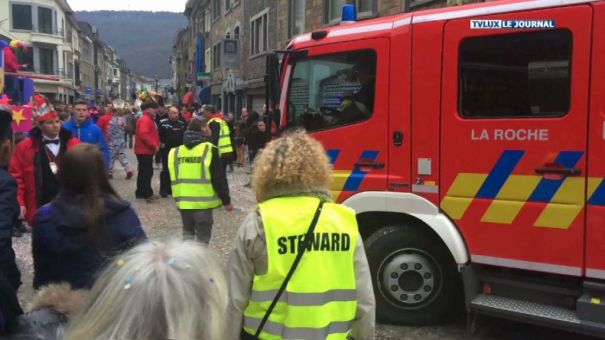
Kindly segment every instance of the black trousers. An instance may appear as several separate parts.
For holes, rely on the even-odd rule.
[[[160,195],[172,195],[170,180],[170,175],[168,165],[168,157],[170,150],[169,148],[165,148],[160,150],[162,162],[162,170],[160,174]]]
[[[153,175],[153,155],[141,155],[137,154],[136,156],[138,161],[137,186],[135,194],[136,198],[150,198],[153,194],[153,190],[151,186],[151,182]]]

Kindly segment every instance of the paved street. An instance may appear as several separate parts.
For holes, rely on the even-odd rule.
[[[500,320],[488,320],[479,330],[476,335],[472,336],[466,332],[466,320],[463,312],[459,315],[443,325],[428,327],[410,327],[378,326],[377,333],[377,339],[493,339],[590,339],[579,335]],[[175,205],[171,198],[161,199],[153,203],[149,204],[142,200],[134,200],[135,178],[128,181],[124,179],[125,175],[122,171],[118,169],[112,184],[122,197],[132,202],[143,224],[148,236],[153,239],[160,239],[164,240],[181,236],[181,220]],[[222,261],[226,263],[233,239],[240,224],[248,211],[254,207],[255,201],[252,191],[244,187],[249,177],[242,168],[237,168],[234,174],[229,174],[229,180],[233,202],[236,208],[234,212],[228,213],[220,209],[215,212],[215,221],[211,245],[220,257]],[[24,283],[20,290],[19,295],[24,307],[30,301],[33,294],[31,286],[33,270],[31,257],[30,234],[20,238],[14,239],[14,246],[17,253],[18,264],[22,273]],[[156,193],[159,186],[159,170],[155,169],[154,174],[154,189]],[[130,154],[130,159],[135,160],[134,155]]]

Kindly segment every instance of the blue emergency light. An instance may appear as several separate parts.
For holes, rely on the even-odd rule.
[[[341,24],[346,24],[355,23],[357,20],[357,13],[356,8],[354,4],[346,4],[342,6],[342,11]]]

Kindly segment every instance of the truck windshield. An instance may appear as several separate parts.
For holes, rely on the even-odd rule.
[[[327,129],[337,126],[351,124],[371,118],[374,108],[376,73],[376,53],[372,50],[362,50],[360,51],[325,55],[303,59],[295,64],[288,96],[288,127],[303,127],[309,131]]]

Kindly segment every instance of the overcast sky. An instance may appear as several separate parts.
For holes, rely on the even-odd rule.
[[[67,0],[69,4],[74,11],[81,11],[88,10],[86,11],[105,10],[121,10],[158,11],[183,12],[185,8],[186,0],[105,0],[101,1],[87,0]]]

